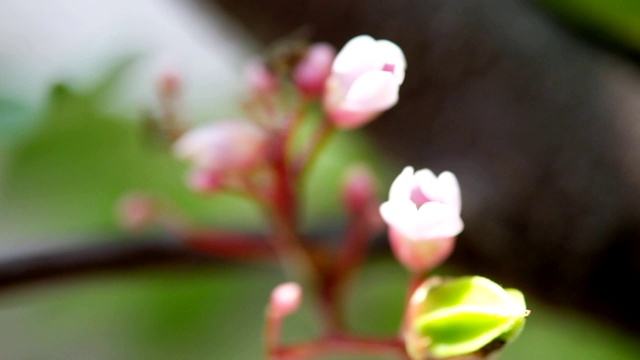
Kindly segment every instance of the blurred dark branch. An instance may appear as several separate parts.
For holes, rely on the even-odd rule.
[[[135,270],[152,267],[161,267],[172,266],[189,267],[218,265],[225,261],[256,261],[273,259],[274,253],[270,245],[260,236],[240,236],[222,233],[196,233],[183,238],[151,237],[143,239],[124,239],[102,243],[84,244],[27,255],[8,260],[0,261],[0,291],[39,282],[106,272],[117,272]]]

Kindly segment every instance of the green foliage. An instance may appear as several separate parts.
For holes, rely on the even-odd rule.
[[[601,38],[607,39],[609,41],[632,49],[637,52],[640,51],[640,2],[636,0],[610,0],[606,1],[598,0],[537,0],[542,4],[558,14],[565,19],[575,24],[581,28]]]
[[[15,140],[11,149],[7,151],[0,190],[0,226],[5,233],[29,236],[65,234],[114,232],[117,228],[114,206],[120,197],[132,190],[143,191],[159,196],[172,206],[174,211],[200,225],[254,229],[264,227],[259,209],[255,205],[234,196],[219,195],[208,197],[194,194],[187,190],[184,181],[188,166],[171,157],[168,143],[164,147],[153,141],[139,118],[116,115],[106,112],[104,103],[126,67],[118,66],[115,71],[91,89],[79,91],[62,84],[53,87],[44,110],[29,121],[7,120],[3,127]],[[305,190],[307,219],[315,219],[308,224],[316,225],[328,218],[336,218],[341,184],[341,173],[354,161],[372,161],[372,156],[361,136],[351,133],[334,137],[312,170]],[[24,118],[26,113],[17,106],[0,102],[0,110]],[[28,132],[26,125],[22,131],[11,131],[21,123],[38,125]]]
[[[34,117],[32,109],[11,99],[0,97],[0,152],[7,151],[10,147],[26,137],[34,127],[33,120]]]

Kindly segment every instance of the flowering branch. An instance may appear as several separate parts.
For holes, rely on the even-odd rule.
[[[427,360],[442,358],[472,359],[483,358],[517,336],[528,314],[522,294],[514,289],[505,289],[488,279],[476,276],[445,278],[428,276],[432,269],[443,263],[454,250],[456,237],[463,229],[460,189],[455,175],[446,171],[437,176],[429,170],[406,167],[391,185],[388,201],[380,204],[372,174],[364,167],[353,167],[344,181],[342,199],[349,221],[338,248],[312,246],[301,229],[301,193],[306,177],[334,133],[362,127],[396,104],[405,75],[406,60],[401,49],[392,42],[363,35],[351,39],[338,53],[328,44],[296,44],[281,47],[269,58],[252,62],[247,74],[252,93],[245,106],[252,118],[226,120],[203,125],[182,132],[173,145],[175,155],[193,165],[186,184],[198,193],[213,194],[223,191],[235,192],[255,201],[262,209],[271,226],[265,242],[246,235],[223,234],[234,239],[229,244],[220,233],[217,242],[188,237],[183,244],[201,251],[248,259],[276,255],[290,277],[315,290],[318,316],[324,325],[323,334],[312,341],[296,344],[282,344],[281,333],[286,317],[298,309],[303,297],[303,287],[296,282],[283,284],[273,289],[267,309],[264,329],[267,357],[271,359],[305,359],[326,354],[392,354],[402,359]],[[386,339],[369,339],[351,333],[343,318],[344,296],[356,272],[365,260],[371,238],[386,226],[394,256],[412,275],[400,334]],[[143,201],[124,208],[125,223],[136,226],[156,222],[170,229],[172,223]],[[320,108],[320,121],[312,135],[297,147],[303,125]],[[174,102],[165,108],[168,128],[175,128],[177,116]],[[173,102],[176,94],[167,90],[163,93]]]

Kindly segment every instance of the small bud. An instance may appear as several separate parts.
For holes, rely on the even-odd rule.
[[[326,43],[317,43],[308,48],[304,56],[296,66],[293,73],[293,80],[302,93],[308,96],[321,96],[325,88],[325,83],[331,72],[331,68],[335,57],[335,49],[330,45]]]
[[[351,213],[362,213],[367,207],[376,206],[376,188],[377,188],[375,179],[370,169],[365,166],[357,165],[349,169],[345,177],[343,188],[343,195],[342,195],[344,204]]]
[[[222,173],[230,171],[248,171],[266,161],[266,151],[268,144],[268,138],[266,132],[256,124],[241,120],[227,120],[215,122],[194,128],[183,134],[174,145],[174,152],[177,157],[191,161],[196,168],[218,173]]]
[[[494,342],[498,345],[513,341],[522,329],[529,312],[526,307],[522,293],[514,289],[505,289],[488,279],[476,275],[448,280],[436,278],[426,281],[415,290],[409,302],[406,314],[407,318],[404,336],[408,353],[412,360],[421,360],[435,358],[446,358],[471,354],[481,350]],[[495,351],[488,346],[486,351]]]
[[[198,193],[209,194],[214,193],[222,189],[225,184],[225,176],[219,172],[200,168],[196,168],[189,173],[187,181],[188,187],[193,191]]]
[[[178,73],[174,71],[166,71],[160,75],[158,87],[158,92],[163,99],[174,99],[178,97],[181,91],[181,85],[182,80]]]
[[[333,63],[330,77],[327,81],[324,97],[324,107],[331,121],[338,127],[347,129],[361,126],[370,121],[384,111],[392,107],[397,103],[399,88],[404,80],[406,64],[406,60],[402,51],[397,45],[387,40],[376,40],[366,35],[361,35],[350,40],[337,55]]]
[[[258,95],[270,93],[276,91],[279,87],[279,81],[277,76],[269,69],[267,67],[262,59],[252,59],[245,68],[245,79],[251,90]]]
[[[459,186],[456,178],[451,172],[444,172],[437,177],[428,168],[416,172],[410,167],[406,167],[400,175],[396,178],[391,186],[389,194],[389,200],[380,206],[380,214],[389,227],[389,239],[396,258],[407,268],[418,273],[428,271],[445,261],[452,252],[455,244],[455,238],[463,229],[463,223],[460,217],[461,202]]]
[[[301,286],[294,282],[290,282],[279,285],[272,291],[269,310],[270,315],[279,318],[284,318],[297,310],[301,305],[303,294]]]
[[[152,224],[156,220],[158,213],[158,205],[156,199],[146,194],[138,193],[130,193],[121,198],[118,204],[118,210],[119,220],[123,227],[129,230],[140,230]]]

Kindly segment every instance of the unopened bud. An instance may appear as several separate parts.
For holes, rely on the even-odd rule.
[[[345,129],[356,128],[361,126],[372,120],[382,112],[388,110],[398,102],[399,89],[404,80],[406,64],[406,60],[402,51],[397,45],[387,40],[377,40],[365,35],[360,35],[350,40],[340,51],[333,62],[331,74],[327,80],[323,100],[324,108],[330,119],[337,127]]]
[[[376,194],[376,181],[370,169],[362,165],[357,165],[350,168],[346,174],[343,189],[343,201],[348,210],[352,213],[360,213],[369,207],[377,203]]]
[[[245,69],[245,80],[252,91],[258,94],[267,94],[276,91],[279,87],[279,81],[276,75],[267,67],[262,59],[252,59],[247,65]]]
[[[331,73],[331,69],[335,56],[335,50],[330,44],[324,43],[317,43],[309,47],[301,60],[296,66],[293,73],[293,80],[302,93],[309,96],[320,96],[324,91],[326,81]]]
[[[225,183],[224,175],[219,172],[214,171],[206,169],[195,169],[190,172],[188,176],[187,183],[188,187],[193,191],[199,193],[210,194],[216,192],[224,187]]]
[[[272,291],[269,310],[270,315],[279,318],[284,318],[297,310],[301,305],[303,294],[302,288],[299,284],[292,282],[279,285]]]
[[[174,71],[165,71],[160,77],[158,87],[158,92],[162,98],[174,98],[178,97],[181,91],[182,83],[181,77]]]
[[[410,299],[406,313],[407,318],[404,335],[407,351],[412,360],[422,360],[436,358],[446,358],[471,354],[480,351],[492,352],[496,350],[490,344],[501,345],[514,340],[523,328],[528,311],[522,293],[515,289],[505,289],[487,278],[476,276],[469,276],[446,280],[436,278],[430,279],[417,288]]]
[[[119,221],[124,228],[131,230],[139,230],[148,226],[154,222],[158,214],[158,205],[156,200],[147,194],[137,193],[130,193],[121,198],[118,205],[118,211]]]

